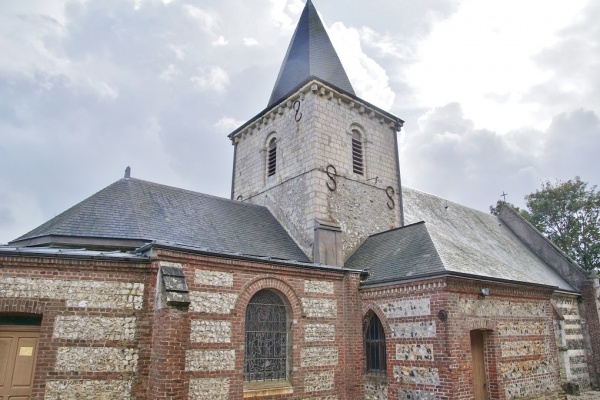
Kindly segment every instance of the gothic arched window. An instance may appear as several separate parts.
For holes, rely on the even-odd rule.
[[[268,290],[261,290],[252,297],[246,309],[245,330],[245,348],[244,381],[259,381],[285,379],[287,374],[288,333],[287,326],[287,310],[283,301],[275,292]]]
[[[384,374],[386,371],[386,348],[385,335],[382,324],[377,316],[372,312],[367,324],[367,328],[365,334],[366,367],[367,372],[380,373]]]
[[[277,144],[277,140],[274,136],[268,143],[267,154],[267,174],[269,177],[274,175],[276,172]]]
[[[361,136],[360,132],[355,129],[352,132],[352,158],[353,172],[357,174],[363,175],[363,152]]]

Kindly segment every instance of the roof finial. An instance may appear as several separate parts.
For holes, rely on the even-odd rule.
[[[125,170],[124,178],[126,179],[130,178],[131,173],[131,169],[128,165]]]

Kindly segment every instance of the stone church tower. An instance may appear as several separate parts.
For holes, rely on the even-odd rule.
[[[403,218],[398,151],[396,134],[403,124],[402,120],[357,97],[319,17],[312,3],[308,0],[286,54],[267,108],[229,135],[235,147],[232,188],[232,199],[267,206],[313,262],[341,266],[368,235],[402,226]]]

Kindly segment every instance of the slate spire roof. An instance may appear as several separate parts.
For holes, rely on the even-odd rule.
[[[100,248],[136,248],[153,241],[182,246],[187,246],[225,253],[306,262],[310,261],[272,215],[267,208],[132,178],[123,178],[10,243],[11,246],[74,246]]]
[[[311,1],[307,1],[287,51],[271,96],[268,107],[272,106],[287,96],[292,91],[311,77],[315,77],[349,93],[355,95],[354,91],[338,56]]]

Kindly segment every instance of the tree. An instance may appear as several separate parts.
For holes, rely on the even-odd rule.
[[[588,184],[575,177],[575,179],[564,182],[558,181],[554,184],[549,181],[542,182],[542,189],[525,196],[526,203],[529,213],[529,221],[558,247],[585,269],[600,271],[600,192],[596,192],[596,186],[587,189]]]
[[[526,219],[530,221],[530,216],[528,211],[520,208],[511,203],[502,201],[503,200],[498,200],[495,206],[490,206],[490,214],[497,216],[499,215],[501,209],[505,206],[509,206]]]

